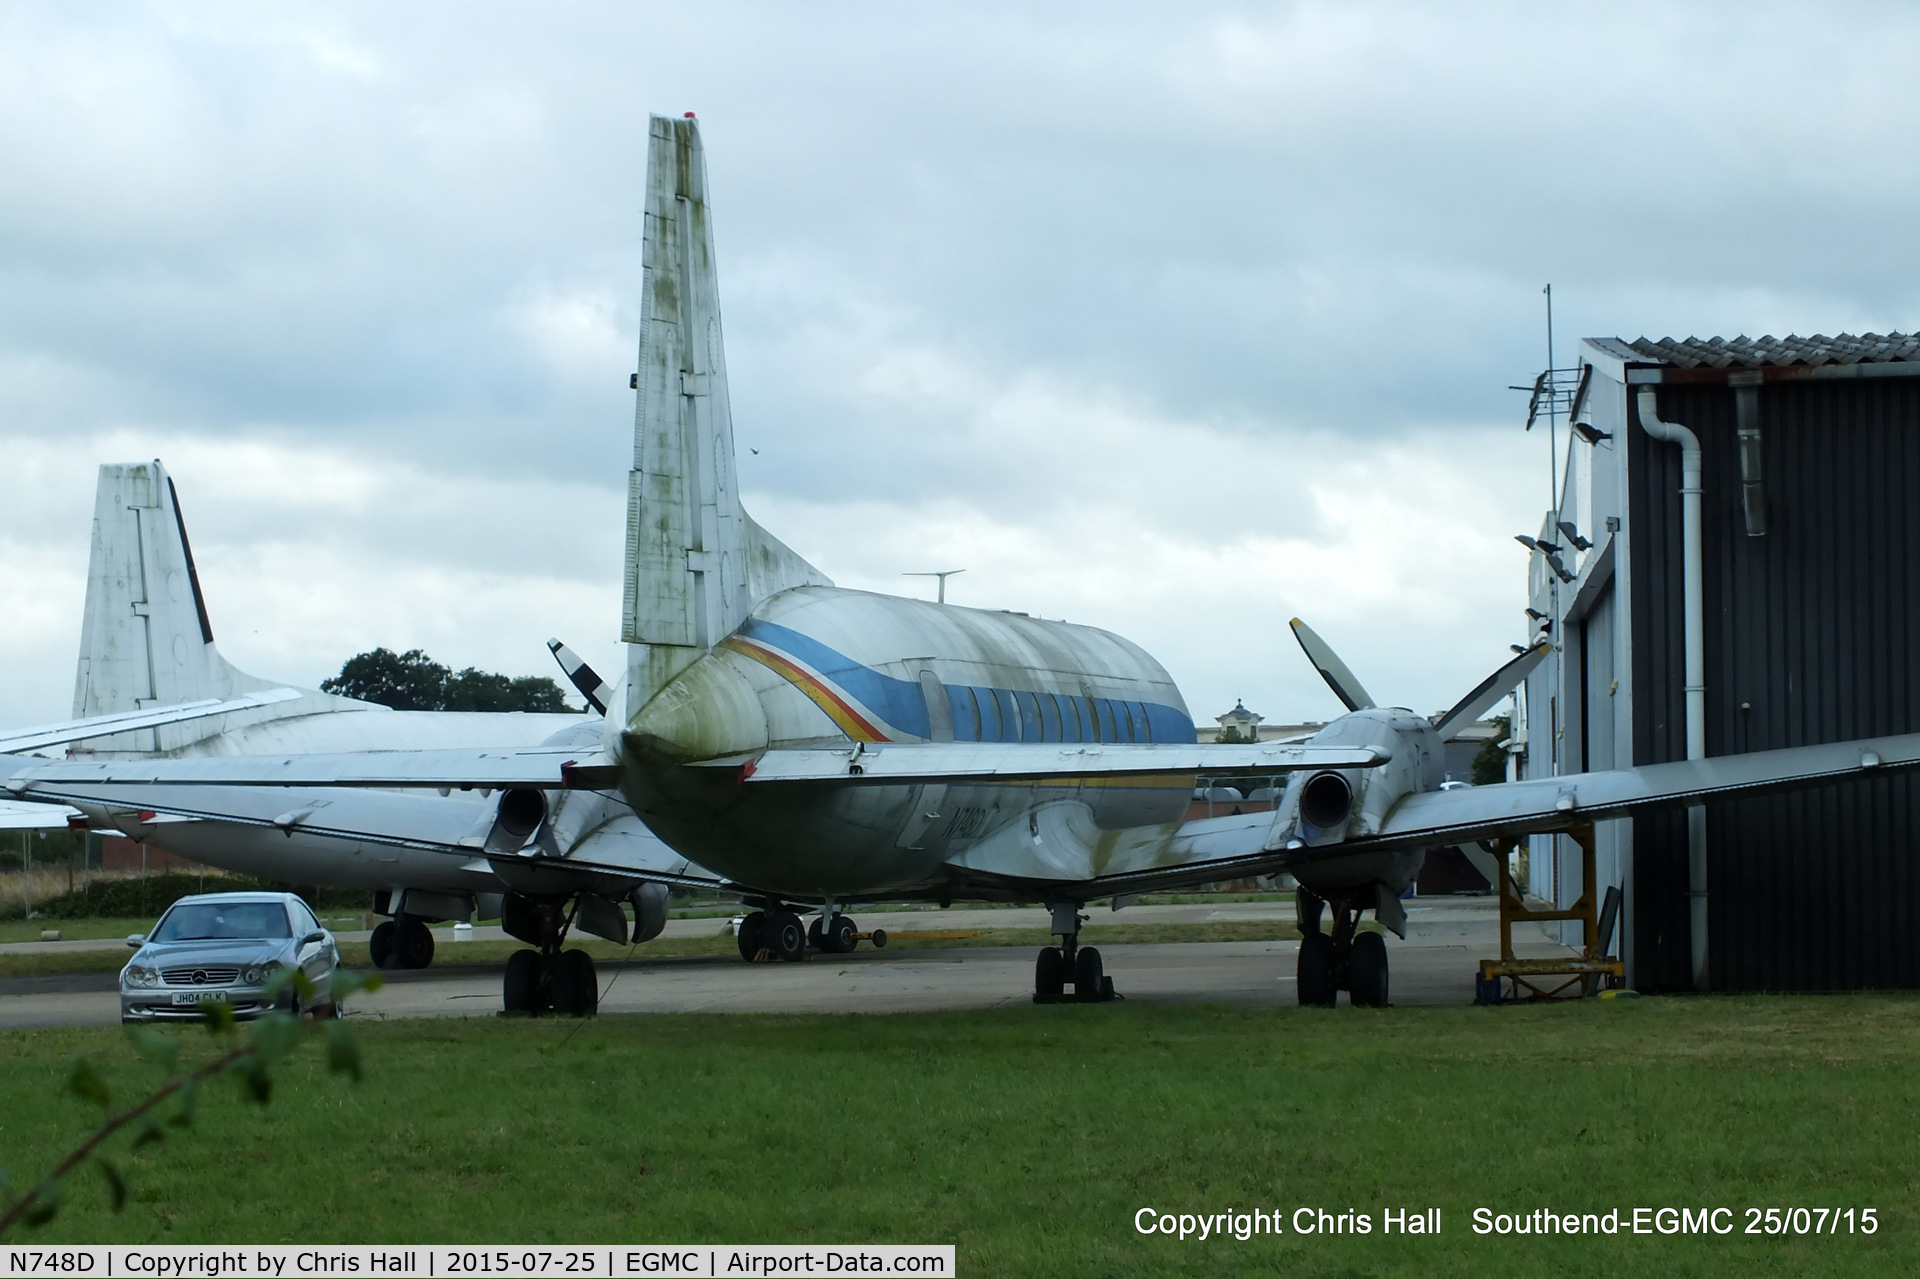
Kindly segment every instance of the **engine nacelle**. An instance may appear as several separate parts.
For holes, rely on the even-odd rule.
[[[636,944],[653,939],[662,933],[667,922],[670,890],[667,885],[659,883],[644,883],[635,889],[631,896],[634,912],[632,942]]]

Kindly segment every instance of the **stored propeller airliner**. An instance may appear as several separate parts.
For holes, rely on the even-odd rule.
[[[1304,742],[1200,746],[1181,694],[1164,668],[1135,644],[1093,627],[842,589],[755,523],[739,504],[706,172],[695,120],[651,120],[634,463],[630,471],[622,631],[628,657],[597,739],[491,749],[421,749],[139,761],[6,761],[0,779],[17,799],[130,805],[191,816],[232,816],[195,793],[231,797],[237,787],[493,788],[483,848],[442,848],[456,857],[484,856],[509,884],[508,928],[530,942],[506,974],[508,1008],[535,1009],[584,970],[563,946],[581,894],[545,887],[535,868],[564,868],[568,849],[551,835],[582,793],[621,803],[677,854],[720,875],[752,905],[740,933],[743,956],[804,959],[812,913],[821,950],[846,948],[856,932],[847,908],[880,899],[1038,901],[1050,907],[1057,941],[1036,958],[1035,998],[1100,1000],[1113,992],[1097,951],[1077,942],[1088,902],[1284,870],[1301,883],[1300,1002],[1386,1004],[1389,992],[1385,942],[1354,927],[1365,911],[1404,936],[1401,900],[1429,849],[1559,830],[1732,792],[1774,789],[1920,765],[1920,735],[1665,764],[1476,788],[1442,789],[1441,742],[1496,703],[1541,655],[1526,652],[1437,720],[1378,705],[1319,637],[1296,623],[1297,639],[1350,710]],[[1232,771],[1289,776],[1275,811],[1184,821],[1195,776]],[[300,826],[351,836],[342,816],[314,812]]]

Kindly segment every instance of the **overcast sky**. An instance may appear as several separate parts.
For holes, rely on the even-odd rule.
[[[1286,618],[1308,617],[1382,700],[1437,711],[1483,677],[1521,637],[1525,555],[1511,535],[1536,528],[1548,494],[1546,443],[1521,429],[1525,383],[1546,361],[1541,285],[1553,281],[1562,364],[1579,337],[1907,330],[1915,326],[1919,11],[1897,6],[1196,5],[33,4],[10,0],[0,23],[0,725],[55,720],[69,713],[96,465],[160,456],[176,478],[223,652],[255,674],[311,685],[374,644],[522,675],[555,673],[541,641],[557,633],[605,670],[617,669],[622,489],[630,452],[647,114],[698,111],[708,152],[736,430],[744,492],[757,517],[847,587],[931,594],[908,570],[962,567],[949,599],[1102,625],[1141,641],[1171,668],[1200,719],[1245,702],[1273,720],[1323,719],[1340,709],[1290,641]]]

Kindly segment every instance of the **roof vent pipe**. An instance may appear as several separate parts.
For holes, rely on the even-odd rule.
[[[1639,424],[1651,437],[1681,446],[1684,679],[1687,759],[1694,760],[1705,758],[1704,654],[1704,619],[1701,538],[1701,452],[1697,436],[1686,427],[1659,419],[1655,392],[1649,387],[1638,393]],[[1692,985],[1696,990],[1708,990],[1706,821],[1704,806],[1692,806],[1687,809],[1689,848],[1689,883]]]

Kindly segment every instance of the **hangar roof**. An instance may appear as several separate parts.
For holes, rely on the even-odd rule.
[[[1920,361],[1920,334],[1867,334],[1860,335],[1764,337],[1661,339],[1640,338],[1631,342],[1589,339],[1625,361],[1655,362],[1681,368],[1756,368],[1766,366],[1803,365],[1811,366]]]

